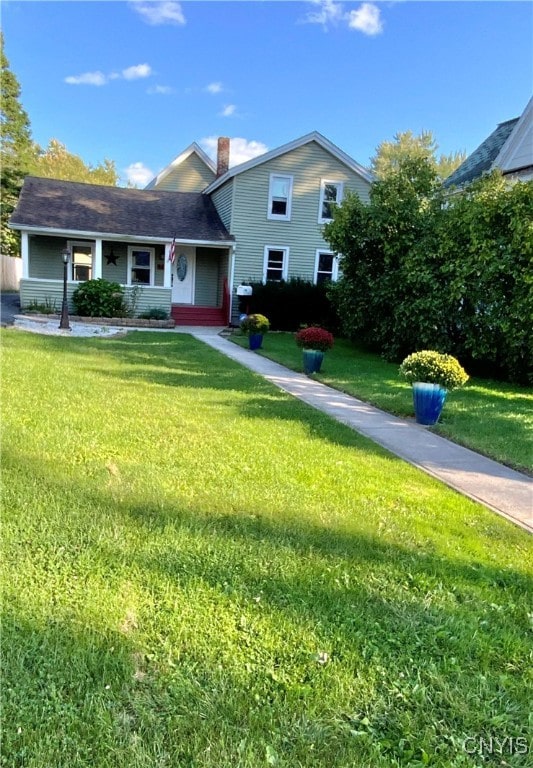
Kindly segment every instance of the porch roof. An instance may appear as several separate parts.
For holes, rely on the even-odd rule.
[[[16,229],[29,229],[33,228],[84,232],[133,236],[146,239],[169,239],[212,242],[230,241],[234,239],[225,228],[210,198],[200,193],[192,193],[133,189],[90,184],[34,177],[29,176],[25,179],[17,205],[11,217],[10,226]]]

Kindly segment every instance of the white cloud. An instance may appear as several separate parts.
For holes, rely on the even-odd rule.
[[[235,137],[230,139],[230,167],[234,167],[265,153],[268,151],[268,147],[260,141],[250,141],[244,138]],[[216,162],[218,139],[217,135],[204,138],[200,141],[200,145],[208,155]]]
[[[146,64],[141,64],[139,65],[134,65],[122,70],[122,77],[127,80],[141,79],[142,78],[149,77],[152,73],[150,65]]]
[[[373,36],[381,33],[383,29],[380,10],[373,2],[364,2],[356,9],[346,13],[342,4],[333,0],[310,0],[318,9],[307,14],[304,21],[308,23],[319,24],[326,28],[332,24],[346,23],[348,28],[359,31],[367,35]]]
[[[153,178],[155,174],[141,162],[136,162],[129,165],[125,170],[126,177],[128,182],[136,186],[144,188],[149,181]]]
[[[322,24],[320,25],[326,26],[330,23],[335,23],[341,20],[344,15],[342,4],[338,3],[333,0],[311,0],[312,3],[319,7],[317,11],[308,13],[305,20],[309,23]]]
[[[227,117],[233,116],[235,114],[236,110],[236,105],[232,104],[228,104],[230,105],[226,105],[220,113],[220,116]]]
[[[348,25],[351,29],[355,29],[362,32],[367,35],[372,36],[382,33],[383,25],[380,16],[380,9],[371,3],[364,2],[356,11],[350,11]]]
[[[166,24],[181,25],[185,25],[186,21],[180,3],[172,0],[134,0],[131,4],[134,9],[143,19],[147,23],[151,25],[162,25]]]
[[[218,94],[222,92],[223,88],[222,83],[220,82],[212,82],[206,86],[205,90],[211,94]]]
[[[169,86],[157,85],[152,87],[147,90],[147,93],[151,95],[169,95],[175,92],[175,89]]]
[[[81,85],[79,84],[87,85],[102,86],[107,83],[107,78],[100,70],[95,72],[87,72],[77,76],[69,76],[65,78],[65,83],[73,85]]]
[[[128,80],[142,79],[151,76],[153,73],[149,64],[141,64],[139,65],[134,65],[124,69],[120,73],[114,72],[107,75],[99,71],[85,73],[75,76],[69,76],[65,77],[65,83],[73,85],[87,85],[102,86],[113,80],[121,79]]]

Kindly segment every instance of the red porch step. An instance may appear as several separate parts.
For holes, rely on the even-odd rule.
[[[174,304],[171,308],[171,316],[177,325],[182,326],[225,326],[228,324],[226,314],[222,308],[217,308]]]

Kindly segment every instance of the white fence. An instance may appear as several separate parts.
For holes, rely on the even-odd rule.
[[[19,286],[22,273],[22,259],[17,257],[13,257],[5,255],[0,255],[0,288],[3,290],[19,290]]]

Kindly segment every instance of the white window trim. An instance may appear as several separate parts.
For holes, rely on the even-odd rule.
[[[332,219],[322,217],[322,210],[324,201],[325,189],[326,184],[333,184],[337,186],[339,190],[336,202],[338,206],[342,203],[344,191],[344,182],[342,181],[330,179],[321,179],[320,186],[320,193],[318,213],[318,222],[321,224],[329,223]]]
[[[67,247],[70,252],[69,267],[67,271],[67,282],[77,284],[86,281],[76,281],[72,278],[73,270],[73,249],[77,246],[91,249],[91,257],[92,261],[91,266],[91,279],[95,279],[95,243],[90,241],[67,240]]]
[[[137,285],[154,287],[155,277],[155,248],[151,247],[145,247],[140,245],[136,246],[128,246],[127,265],[127,279],[126,286],[135,286]],[[149,284],[133,283],[131,277],[133,262],[133,251],[148,251],[150,254],[150,280]]]
[[[269,180],[269,191],[267,215],[267,219],[277,221],[290,221],[291,217],[293,184],[293,176],[291,175],[279,173],[271,173]],[[287,212],[283,215],[271,213],[273,198],[272,191],[274,178],[289,179],[289,189],[287,203]]]
[[[286,280],[288,275],[289,253],[289,246],[267,245],[264,248],[263,280],[265,284],[267,281],[268,259],[269,251],[275,250],[284,252],[281,280]]]
[[[319,260],[320,254],[325,254],[333,256],[331,278],[332,282],[336,282],[338,279],[338,258],[335,253],[330,251],[326,249],[317,249],[315,257],[314,278],[314,283],[317,284],[318,282],[318,272]]]

